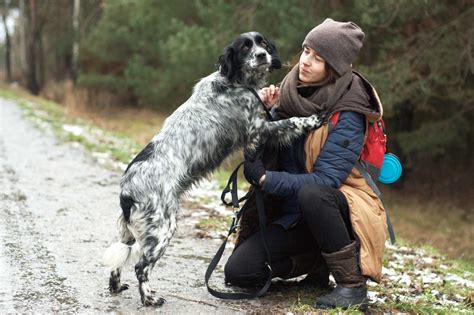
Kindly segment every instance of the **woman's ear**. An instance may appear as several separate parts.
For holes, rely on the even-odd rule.
[[[271,49],[270,51],[271,59],[272,57],[271,64],[271,70],[276,69],[280,69],[282,65],[281,64],[280,58],[277,50],[276,47],[272,41],[268,40],[268,43]]]
[[[233,47],[229,46],[225,48],[224,54],[220,56],[218,61],[220,74],[225,77],[230,81],[232,82],[234,79],[236,75],[236,71],[235,67],[234,62],[235,51]]]

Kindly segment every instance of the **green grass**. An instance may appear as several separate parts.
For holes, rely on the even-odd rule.
[[[214,217],[203,218],[199,220],[196,224],[195,227],[204,231],[227,231],[229,228],[232,221],[232,217],[231,217],[212,216]]]
[[[14,90],[0,89],[0,97],[2,97],[13,100],[18,100],[20,97],[17,92],[12,91]]]
[[[474,265],[471,263],[465,260],[460,259],[456,259],[454,260],[450,260],[450,267],[452,272],[456,274],[461,276],[466,277],[466,273],[470,275],[469,279],[474,282]]]

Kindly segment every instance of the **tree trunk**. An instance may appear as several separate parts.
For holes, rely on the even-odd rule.
[[[25,0],[19,0],[19,16],[18,21],[19,25],[18,28],[20,33],[19,36],[19,61],[21,72],[22,78],[26,77],[27,69],[27,49],[26,44],[27,22],[27,12],[25,4]]]
[[[79,27],[80,5],[80,0],[74,0],[73,13],[73,26],[74,38],[72,56],[72,78],[75,83],[77,78],[78,72],[78,64],[79,44],[79,40],[80,32]]]
[[[11,68],[11,43],[10,36],[6,20],[7,18],[8,7],[7,6],[7,2],[4,2],[4,7],[2,11],[2,17],[5,33],[5,42],[6,52],[5,56],[6,74],[6,78],[7,82],[11,82],[12,81]]]
[[[42,23],[37,23],[37,27],[36,25],[38,36],[35,43],[37,56],[37,80],[40,91],[42,86],[43,87],[45,83],[45,60],[43,52],[44,52],[43,45],[43,36],[42,27],[43,27]]]
[[[29,6],[28,4],[29,14],[29,36],[27,46],[27,89],[33,94],[37,95],[39,92],[39,85],[37,79],[37,45],[39,34],[37,26],[37,21],[38,13],[37,4],[36,0],[29,0]]]

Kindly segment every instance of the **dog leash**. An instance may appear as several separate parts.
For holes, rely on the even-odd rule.
[[[239,200],[238,196],[237,187],[238,189],[237,182],[237,176],[239,168],[243,165],[244,162],[241,162],[231,174],[229,178],[228,182],[221,195],[221,199],[224,204],[228,206],[232,206],[235,208],[239,208],[239,203],[247,199],[248,199],[251,194],[250,190],[242,197]],[[229,202],[226,201],[226,195],[230,192],[231,194],[231,201]]]
[[[212,274],[220,260],[223,254],[225,247],[230,236],[237,231],[239,220],[245,211],[246,209],[245,205],[234,213],[234,216],[228,233],[222,244],[209,264],[205,274],[205,282],[208,292],[214,296],[223,299],[253,299],[261,296],[267,292],[271,284],[272,272],[269,252],[265,238],[266,224],[266,217],[264,209],[263,196],[260,187],[253,186],[253,189],[249,190],[246,195],[239,199],[237,192],[237,176],[239,168],[244,164],[241,162],[232,173],[230,177],[227,185],[224,189],[221,198],[224,204],[231,205],[238,210],[239,206],[239,203],[251,197],[254,192],[255,194],[259,220],[261,239],[267,255],[267,261],[265,264],[268,269],[268,277],[265,284],[256,293],[240,292],[221,292],[211,288],[209,285],[209,280]],[[228,202],[224,199],[229,191],[231,194],[232,201]]]
[[[208,292],[214,296],[223,299],[247,299],[258,298],[267,292],[271,284],[272,274],[270,255],[265,237],[266,227],[266,218],[262,192],[260,187],[256,186],[252,186],[253,189],[249,190],[244,196],[239,199],[237,189],[237,176],[240,168],[244,162],[241,162],[231,174],[227,184],[221,195],[221,199],[224,204],[228,206],[233,206],[236,210],[228,233],[222,244],[209,264],[205,274],[205,282]],[[221,292],[211,288],[209,285],[209,280],[212,274],[220,260],[223,254],[225,247],[230,236],[237,231],[239,221],[246,209],[245,205],[239,209],[239,203],[250,198],[255,193],[256,202],[259,220],[261,240],[267,256],[267,260],[265,264],[268,269],[268,277],[262,288],[255,293],[239,292]],[[261,100],[257,92],[250,87],[249,90],[258,100],[264,109],[270,121],[272,117],[269,111]],[[231,202],[226,201],[226,195],[231,192]]]

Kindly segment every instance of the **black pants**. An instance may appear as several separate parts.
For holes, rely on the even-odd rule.
[[[272,224],[267,227],[265,236],[270,255],[273,277],[284,277],[292,271],[292,262],[290,257],[299,255],[313,251],[321,251],[327,253],[332,253],[351,243],[354,238],[350,221],[347,201],[345,197],[340,191],[330,187],[321,185],[308,185],[299,190],[298,197],[298,202],[302,215],[302,220],[290,229],[286,230],[281,226]],[[268,260],[258,232],[246,240],[233,252],[225,266],[225,278],[228,283],[241,286],[258,285],[265,281],[268,276],[268,270],[264,263]]]

